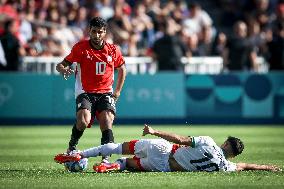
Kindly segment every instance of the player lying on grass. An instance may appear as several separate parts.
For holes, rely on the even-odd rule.
[[[196,137],[190,136],[182,136],[153,129],[152,127],[145,125],[143,132],[143,136],[148,134],[160,137],[161,139],[149,139],[133,140],[129,142],[119,143],[110,143],[85,150],[81,152],[76,152],[69,154],[63,153],[55,156],[54,160],[59,163],[63,163],[71,161],[78,161],[83,158],[102,156],[107,156],[112,154],[135,155],[133,158],[120,158],[114,163],[102,163],[93,167],[96,172],[106,172],[114,170],[156,171],[166,172],[175,171],[231,171],[254,170],[279,171],[282,170],[278,167],[273,165],[263,165],[243,163],[234,163],[229,161],[228,159],[233,158],[242,153],[244,146],[243,142],[237,138],[229,136],[223,144],[219,148],[210,136],[200,136]]]

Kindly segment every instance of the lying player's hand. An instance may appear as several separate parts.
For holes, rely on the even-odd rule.
[[[144,136],[148,134],[154,134],[154,132],[155,130],[146,124],[145,123],[142,136]]]
[[[281,171],[283,170],[279,167],[274,165],[269,165],[269,169],[274,172]]]

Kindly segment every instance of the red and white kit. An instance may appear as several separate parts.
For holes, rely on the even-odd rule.
[[[136,143],[131,145],[135,146],[134,147],[134,153],[137,160],[138,165],[142,169],[150,171],[158,171],[169,172],[170,170],[169,164],[168,160],[171,153],[179,165],[181,165],[185,170],[190,171],[236,171],[236,164],[231,162],[226,159],[221,148],[217,146],[217,145],[211,137],[207,136],[200,136],[198,137],[193,137],[193,141],[192,146],[183,146],[177,147],[177,144],[173,144],[163,139],[145,139],[134,141]]]

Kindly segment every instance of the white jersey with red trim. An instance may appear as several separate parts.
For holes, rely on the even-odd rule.
[[[200,136],[198,137],[192,137],[193,141],[192,140],[192,145],[190,148],[189,146],[185,147],[181,147],[177,149],[173,156],[178,163],[180,165],[185,169],[188,171],[236,171],[236,164],[231,162],[226,159],[224,154],[221,148],[218,146],[216,144],[212,138],[208,136]]]

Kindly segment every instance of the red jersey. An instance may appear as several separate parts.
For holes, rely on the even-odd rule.
[[[76,69],[75,76],[76,80],[75,87],[75,96],[77,97],[79,94],[87,92],[88,93],[101,93],[112,92],[113,90],[112,86],[114,81],[114,69],[124,64],[124,59],[119,48],[115,45],[105,42],[103,49],[97,50],[92,47],[89,40],[83,40],[74,45],[72,49],[70,54],[65,57],[65,60],[71,63],[76,63]]]

